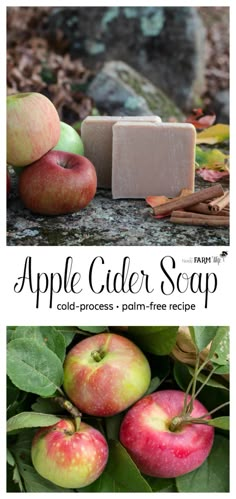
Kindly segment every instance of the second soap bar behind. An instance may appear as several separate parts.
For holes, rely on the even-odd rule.
[[[125,117],[117,116],[97,116],[95,117],[89,116],[82,122],[81,135],[85,151],[85,155],[94,165],[97,173],[98,187],[111,189],[112,165],[112,126],[119,121],[124,122],[127,120],[131,121],[144,122],[148,121],[153,122],[161,122],[161,119],[157,116],[150,115],[150,116]]]

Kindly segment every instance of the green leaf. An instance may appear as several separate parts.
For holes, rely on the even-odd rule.
[[[60,418],[53,415],[50,415],[32,412],[24,412],[14,416],[7,421],[7,432],[10,432],[14,430],[18,430],[23,428],[44,427],[53,425],[60,421]]]
[[[62,488],[45,479],[38,474],[33,467],[34,466],[27,465],[23,465],[21,469],[21,473],[24,480],[25,488],[26,488],[26,492],[62,492],[60,493],[72,492],[72,490],[70,489]]]
[[[198,146],[196,146],[196,151],[195,160],[197,164],[197,168],[201,168],[218,170],[223,171],[228,171],[229,169],[228,162],[229,164],[229,155],[224,154],[223,152],[217,149],[213,149],[205,150],[202,149]]]
[[[215,363],[211,361],[214,368],[217,367],[216,372],[215,370],[216,374],[221,374],[221,375],[225,374],[229,374],[230,370],[230,366],[229,363],[228,363],[224,365],[217,366],[217,364],[215,364]]]
[[[216,388],[224,389],[225,390],[229,391],[229,388],[226,386],[221,382],[212,377],[207,381],[206,385]],[[202,373],[198,374],[197,379],[201,384],[204,383],[208,375],[206,375],[201,372]],[[194,374],[194,369],[189,366],[187,366],[188,369],[191,376],[195,375]]]
[[[119,440],[119,432],[122,420],[123,420],[124,414],[125,413],[120,413],[113,416],[106,418],[105,419],[106,433],[108,440]]]
[[[229,416],[221,416],[223,417],[219,417],[209,420],[208,421],[208,425],[213,426],[217,428],[223,429],[225,430],[229,430],[230,428],[230,420]]]
[[[7,449],[7,463],[11,466],[13,467],[15,464],[15,460],[13,455],[9,449]]]
[[[63,335],[65,342],[66,347],[68,347],[72,341],[75,335],[76,334],[78,333],[78,329],[76,327],[72,326],[59,326],[61,327],[55,326],[54,329],[60,332],[61,335]]]
[[[184,364],[178,361],[175,361],[174,366],[173,372],[174,378],[176,382],[183,391],[185,391],[189,383],[193,376],[192,375],[194,371],[191,367]],[[201,395],[203,394],[205,390],[209,389],[210,397],[209,402],[214,400],[214,392],[217,392],[218,397],[224,390],[226,393],[228,398],[229,390],[224,384],[217,380],[210,378],[202,390]],[[207,376],[201,372],[198,376],[197,381],[198,383],[197,388],[204,382]],[[218,403],[215,405],[221,405]],[[214,390],[217,388],[219,390]]]
[[[225,326],[221,326],[223,327],[219,327],[217,332],[212,342],[209,353],[208,358],[217,363],[221,365],[227,364],[229,361],[229,327]]]
[[[211,453],[203,464],[197,469],[189,473],[176,478],[176,484],[179,492],[229,492],[229,441],[225,438],[219,435],[216,435]]]
[[[223,124],[216,124],[202,131],[197,134],[196,143],[199,144],[209,144],[211,145],[229,140],[230,130],[229,125]]]
[[[177,492],[177,490],[174,478],[157,478],[144,475],[145,480],[147,481],[152,489],[153,492],[161,492],[165,493],[172,492]]]
[[[34,340],[40,343],[45,345],[57,355],[62,362],[64,362],[66,349],[66,343],[63,334],[58,330],[53,327],[49,327],[45,326],[39,327],[32,326],[28,327],[20,327],[22,326],[16,328],[11,337],[12,340],[17,339],[24,339],[28,341]]]
[[[55,353],[50,350],[44,345],[39,344],[36,340],[17,339],[12,341],[8,344],[7,361],[7,373],[13,383],[22,390],[46,397],[52,396],[60,387],[63,381],[63,370],[61,362]]]
[[[39,412],[45,414],[57,414],[63,412],[63,409],[59,408],[59,406],[57,402],[55,402],[53,398],[51,399],[47,399],[39,397],[38,397],[34,403],[32,404],[31,409],[35,412]]]
[[[192,327],[192,326],[188,329],[190,329],[191,337],[199,352],[201,352],[211,342],[216,335],[218,328],[219,330],[218,326],[214,327],[202,326],[196,326]]]
[[[105,470],[100,477],[94,483],[87,487],[79,490],[79,491],[90,492],[152,492],[151,488],[143,477],[123,446],[119,442],[111,440],[109,444],[109,459]]]
[[[157,389],[161,383],[161,382],[160,378],[156,376],[152,378],[149,386],[145,394],[146,395],[150,394],[157,390]]]
[[[95,333],[99,333],[106,332],[108,331],[108,327],[106,326],[78,326],[79,329],[86,332]]]
[[[134,341],[144,350],[148,352],[153,353],[157,355],[166,355],[170,353],[175,345],[178,330],[178,326],[133,326],[128,328],[128,335],[130,339]]]

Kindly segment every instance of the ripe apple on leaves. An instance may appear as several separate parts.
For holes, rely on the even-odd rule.
[[[86,158],[82,156],[61,151],[50,151],[37,161],[26,167],[22,172],[19,178],[19,194],[25,206],[33,212],[48,215],[58,215],[76,212],[88,205],[96,193],[97,181],[96,171],[92,163]]]
[[[88,424],[81,422],[78,430],[72,420],[61,420],[60,422],[50,427],[42,428],[36,432],[33,440],[31,453],[33,465],[38,473],[43,477],[49,480],[59,486],[67,488],[80,488],[88,485],[97,479],[103,471],[106,465],[108,457],[108,446],[106,440],[100,432]]]
[[[28,165],[40,158],[56,145],[59,139],[60,133],[60,119],[56,109],[52,102],[42,94],[35,92],[19,93],[7,97],[7,163],[15,167]]]
[[[203,424],[185,424],[174,431],[170,431],[170,424],[174,417],[179,416],[183,410],[185,394],[177,390],[163,390],[152,394],[145,397],[134,405],[124,417],[120,430],[120,440],[141,472],[154,477],[169,478],[185,474],[197,468],[203,463],[210,453],[213,444],[214,436],[214,427]],[[208,412],[199,401],[194,400],[191,417],[196,418],[204,415]],[[188,396],[188,403],[190,400],[190,396]]]
[[[111,416],[124,410],[144,395],[150,383],[150,369],[149,364],[145,356],[137,346],[125,337],[116,334],[108,333],[96,334],[79,342],[67,355],[64,366],[64,389],[70,399],[81,411],[91,415],[100,416]]]
[[[62,122],[60,122],[60,135],[59,140],[53,149],[54,150],[59,150],[63,151],[80,155],[84,155],[84,148],[83,143],[77,131],[71,126],[66,123]]]

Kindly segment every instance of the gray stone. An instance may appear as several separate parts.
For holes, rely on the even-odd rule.
[[[221,90],[215,95],[214,104],[213,104],[216,114],[217,118],[217,122],[221,123],[225,123],[229,124],[230,113],[229,104],[229,90]]]
[[[205,58],[204,50],[205,40],[205,29],[195,7],[147,7],[70,7],[54,8],[48,15],[48,36],[53,40],[58,39],[58,32],[64,36],[63,43],[74,58],[80,57],[84,58],[84,62],[94,70],[99,69],[105,61],[116,60],[122,60],[139,71],[167,94],[184,110],[189,109],[198,102],[198,98],[204,92],[204,80]]]
[[[101,71],[97,75],[88,88],[87,92],[94,100],[99,110],[110,115],[140,116],[143,115],[159,115],[164,120],[174,116],[177,120],[183,120],[183,115],[179,108],[163,92],[144,77],[122,61],[112,61],[105,64]]]
[[[12,171],[12,190],[8,203],[7,246],[115,246],[223,246],[229,246],[229,230],[225,227],[220,228],[196,226],[183,226],[170,223],[169,219],[153,219],[151,209],[144,200],[112,200],[111,192],[99,189],[95,197],[87,207],[79,212],[71,215],[49,217],[33,214],[23,207],[17,193],[17,178]],[[197,189],[211,185],[197,177],[196,182]]]

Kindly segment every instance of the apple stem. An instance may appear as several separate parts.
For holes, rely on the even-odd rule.
[[[175,416],[171,421],[169,427],[169,429],[171,432],[175,432],[181,429],[183,425],[189,422],[190,417],[187,415],[183,416],[181,415],[179,416]]]
[[[67,400],[63,397],[54,397],[53,400],[58,403],[61,407],[69,412],[74,419],[79,418],[81,419],[82,415],[78,408],[73,405],[69,400]]]
[[[74,421],[75,423],[75,427],[76,431],[79,431],[81,422],[81,417],[77,416],[79,417],[76,417]]]
[[[92,352],[91,353],[92,358],[97,362],[99,362],[103,359],[105,355],[105,351],[101,349],[99,350],[95,350]]]

